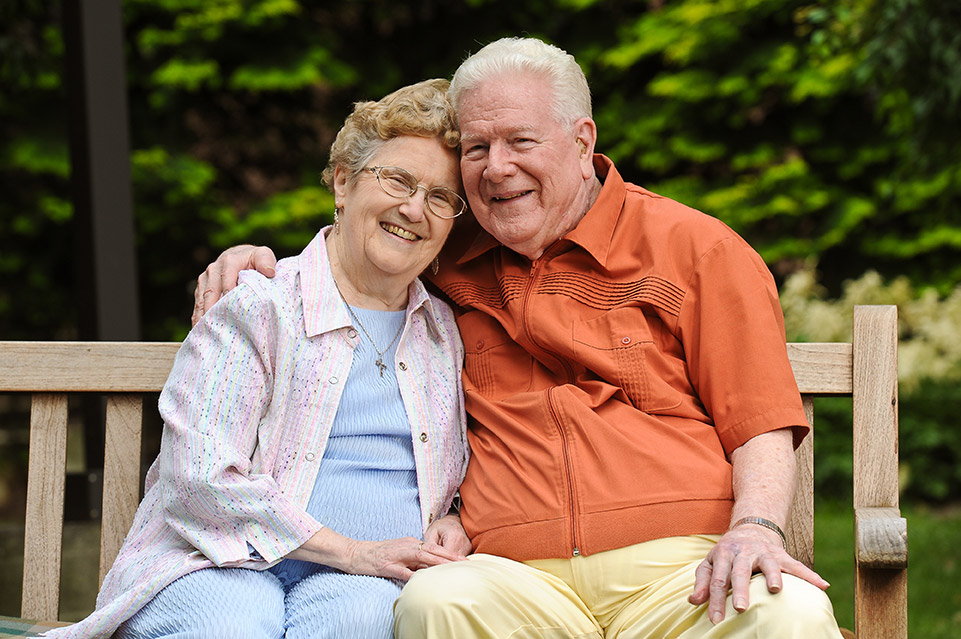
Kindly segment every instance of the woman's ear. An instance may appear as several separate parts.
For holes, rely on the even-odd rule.
[[[347,188],[347,176],[348,172],[341,166],[337,165],[334,170],[333,187],[335,199],[335,206],[339,208],[343,207],[344,200],[346,196]]]

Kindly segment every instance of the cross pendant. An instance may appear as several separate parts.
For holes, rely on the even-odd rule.
[[[384,374],[384,370],[388,367],[383,363],[381,358],[379,358],[375,361],[375,365],[378,366],[380,375],[382,378]]]

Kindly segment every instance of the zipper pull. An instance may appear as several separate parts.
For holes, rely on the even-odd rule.
[[[581,555],[580,551],[578,547],[574,547],[573,552],[573,556],[576,557],[580,556]]]

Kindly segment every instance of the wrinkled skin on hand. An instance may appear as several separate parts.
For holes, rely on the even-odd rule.
[[[273,277],[275,273],[276,257],[270,248],[262,246],[240,245],[226,249],[199,277],[194,293],[195,302],[191,318],[192,325],[196,324],[205,313],[228,291],[235,287],[241,270],[253,269],[268,277]]]

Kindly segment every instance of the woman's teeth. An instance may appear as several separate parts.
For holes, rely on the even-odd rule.
[[[407,240],[414,241],[421,239],[419,236],[402,228],[391,224],[381,223],[380,226],[385,230],[390,233]]]

